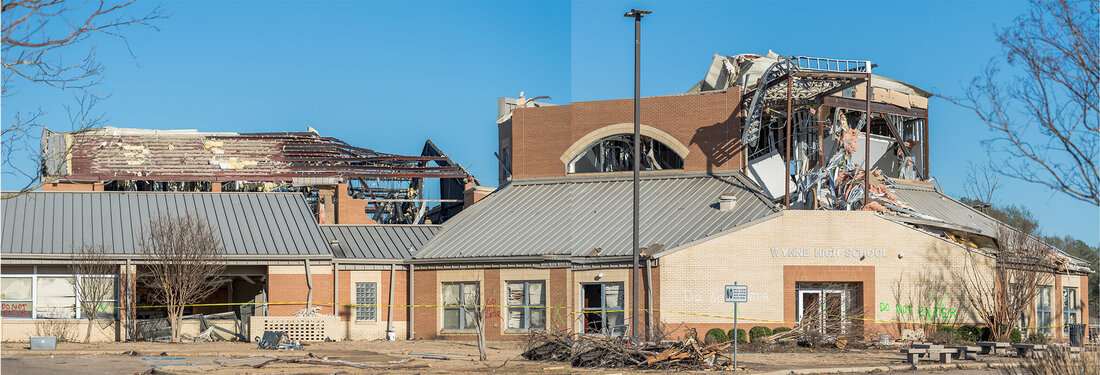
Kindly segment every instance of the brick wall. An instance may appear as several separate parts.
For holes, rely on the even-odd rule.
[[[513,112],[512,120],[499,125],[498,137],[502,144],[510,137],[513,148],[512,172],[515,178],[547,177],[564,176],[567,168],[560,159],[566,149],[592,131],[614,124],[633,122],[633,99],[619,99],[602,101],[576,102],[569,105],[518,109]],[[641,123],[656,128],[669,134],[689,149],[684,168],[688,171],[732,170],[740,168],[740,119],[735,117],[739,102],[739,92],[731,91],[693,95],[679,95],[642,98]]]
[[[378,224],[366,214],[365,209],[368,204],[366,200],[353,198],[348,193],[348,187],[346,183],[341,183],[337,185],[335,196],[335,218],[331,218],[335,224]]]
[[[273,304],[269,306],[269,316],[291,316],[298,311],[305,308],[309,290],[306,277],[304,264],[295,266],[268,266],[268,300]],[[330,264],[313,264],[311,268],[312,278],[312,300],[315,306],[323,307],[319,312],[323,314],[334,314],[335,310],[331,304],[333,300],[333,279],[332,268]]]

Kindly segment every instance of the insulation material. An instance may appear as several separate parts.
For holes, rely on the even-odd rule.
[[[783,178],[790,178],[784,175],[786,168],[784,161],[776,150],[764,156],[748,162],[748,173],[755,183],[762,188],[765,196],[772,200],[776,200],[784,196],[783,191],[786,184]],[[788,193],[796,191],[795,184],[792,183]]]

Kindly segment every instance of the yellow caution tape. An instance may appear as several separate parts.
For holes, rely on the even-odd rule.
[[[472,305],[442,304],[367,304],[320,302],[244,302],[240,303],[221,303],[187,304],[182,306],[190,307],[234,306],[253,305],[303,305],[330,306],[365,307],[426,308],[459,308]],[[950,326],[955,327],[967,325],[984,326],[984,323],[937,323],[890,320],[834,315],[828,317],[884,323],[941,326]],[[729,315],[718,315],[657,309],[639,309],[639,311],[649,311],[674,314],[724,319],[734,319]],[[518,305],[481,305],[482,307],[497,308],[564,309],[570,309],[566,306]],[[767,323],[786,324],[798,324],[798,322],[738,317],[738,320]],[[617,310],[591,310],[571,311],[567,313],[572,314],[629,312],[633,309],[619,309]],[[100,306],[96,308],[135,309],[164,308],[169,305],[143,305],[134,307],[118,306]],[[1014,327],[1022,330],[1029,329],[1062,328],[1070,325],[1059,325],[1028,327]],[[52,306],[50,307],[35,307],[35,309],[76,309],[76,306]]]

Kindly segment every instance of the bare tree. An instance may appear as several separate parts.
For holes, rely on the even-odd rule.
[[[998,253],[990,255],[977,251],[968,251],[963,266],[954,271],[958,284],[962,289],[966,300],[975,313],[991,330],[993,338],[1000,341],[1006,339],[1023,313],[1035,300],[1037,286],[1049,284],[1053,278],[1053,253],[1048,246],[1029,234],[1006,226],[1000,226],[996,235],[996,241],[999,248]]]
[[[470,301],[462,301],[462,309],[465,314],[473,319],[479,353],[479,361],[487,361],[487,345],[485,333],[485,320],[493,315],[499,316],[499,308],[489,301],[481,303],[481,291],[482,283],[478,281],[478,287],[475,288],[475,292],[471,299],[474,304],[470,304]]]
[[[994,199],[1000,184],[1000,175],[986,164],[976,164],[970,161],[969,166],[969,172],[964,187],[964,192],[970,199],[979,201],[985,205],[995,205]]]
[[[1097,157],[1100,152],[1100,100],[1097,95],[1100,84],[1100,59],[1096,27],[1100,10],[1100,0],[1032,0],[1030,12],[1017,18],[1012,26],[997,33],[997,39],[1004,49],[1004,59],[1018,75],[1002,81],[996,59],[989,65],[984,73],[974,78],[963,99],[944,98],[972,110],[996,135],[984,143],[995,156],[1003,156],[1004,162],[994,164],[994,169],[1002,175],[1041,185],[1094,205],[1100,205]]]
[[[90,342],[93,325],[97,319],[106,320],[109,324],[114,320],[111,314],[115,302],[105,302],[113,299],[116,289],[116,277],[119,270],[117,261],[113,260],[102,246],[82,245],[72,256],[71,261],[67,267],[72,278],[71,282],[81,314],[87,322],[87,328],[84,343]]]
[[[91,106],[104,97],[91,92],[92,88],[100,83],[104,69],[97,59],[94,46],[88,40],[97,34],[118,38],[130,48],[122,31],[129,26],[143,25],[156,29],[152,22],[165,17],[160,8],[156,7],[146,13],[135,15],[130,12],[136,0],[120,2],[109,5],[104,1],[86,2],[55,0],[4,0],[0,6],[2,53],[2,84],[0,88],[0,97],[7,99],[17,93],[17,82],[54,87],[63,90],[78,90],[77,103],[81,109],[75,112],[67,107],[74,131],[100,126],[105,118],[91,115]],[[28,112],[16,111],[11,122],[4,125],[2,130],[3,166],[8,177],[25,176],[30,180],[19,192],[31,191],[53,181],[41,178],[43,171],[42,155],[32,141],[37,139],[45,113],[41,109]],[[32,163],[22,164],[15,161],[22,159],[21,155],[26,155]],[[2,198],[9,198],[19,194],[6,194]],[[34,165],[30,169],[23,165]]]
[[[181,217],[165,215],[151,220],[149,230],[140,241],[139,245],[148,264],[144,269],[145,282],[153,291],[150,296],[155,303],[166,306],[171,327],[171,338],[173,342],[179,342],[182,316],[187,305],[195,303],[207,297],[217,289],[214,279],[220,275],[225,268],[222,245],[209,226],[200,218],[188,214]]]

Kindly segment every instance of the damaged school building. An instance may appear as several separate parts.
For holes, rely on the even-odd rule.
[[[637,292],[632,290],[632,208],[633,102],[629,98],[554,105],[521,97],[498,99],[498,149],[499,188],[487,188],[428,140],[420,156],[383,154],[311,132],[248,134],[106,128],[44,135],[45,175],[57,179],[42,190],[3,201],[3,340],[22,340],[66,320],[83,332],[65,266],[81,244],[103,245],[118,256],[119,275],[97,275],[117,280],[113,325],[98,325],[99,340],[145,339],[156,332],[164,311],[144,307],[139,238],[149,219],[163,213],[192,213],[205,219],[224,244],[227,266],[219,291],[191,310],[184,327],[193,335],[215,324],[249,339],[262,330],[308,322],[322,331],[297,334],[306,339],[350,340],[396,338],[473,340],[473,316],[464,306],[486,305],[486,334],[489,340],[518,339],[531,330],[563,329],[596,334],[629,332],[634,300],[639,301],[638,331],[730,329],[732,306],[723,299],[724,285],[748,285],[750,301],[739,306],[742,324],[787,328],[807,319],[820,321],[825,335],[853,332],[899,337],[903,328],[921,329],[923,323],[981,324],[965,295],[963,273],[999,262],[1001,222],[942,193],[929,170],[929,93],[907,83],[872,74],[871,62],[768,54],[715,55],[703,78],[685,93],[641,98],[640,268]],[[1036,299],[1018,323],[1061,342],[1070,339],[1066,325],[1088,322],[1088,264],[1051,247],[1037,267],[1053,276],[1035,288]],[[438,200],[424,193],[430,179],[439,180]],[[826,323],[837,316],[859,317],[838,325]]]

